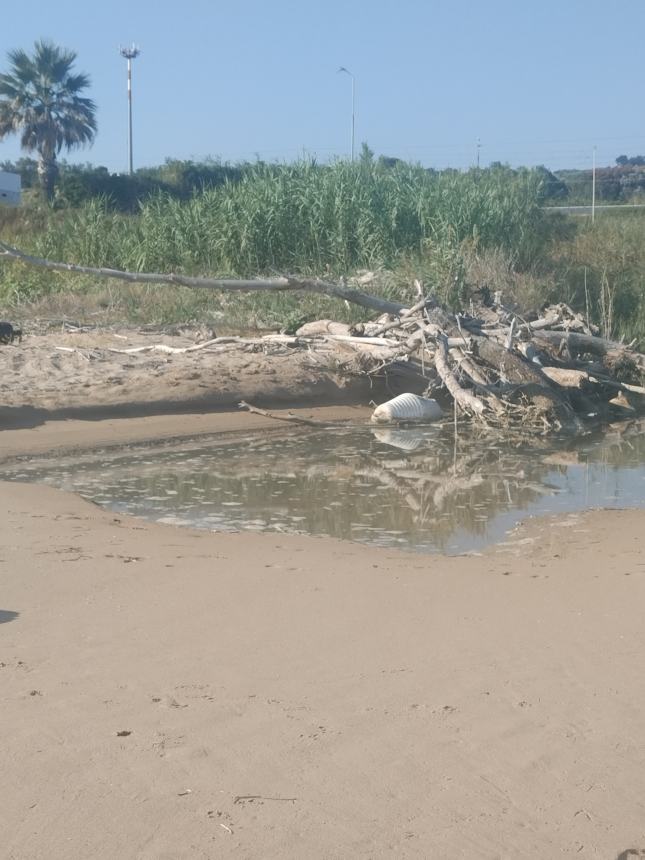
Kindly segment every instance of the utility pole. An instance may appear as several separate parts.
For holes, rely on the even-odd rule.
[[[478,171],[480,167],[480,156],[481,142],[479,136],[477,139],[476,148],[477,146],[476,155],[476,164]]]
[[[592,225],[595,221],[595,210],[596,188],[596,147],[594,145],[592,155],[592,211],[591,213]]]
[[[128,48],[120,48],[120,53],[127,61],[127,80],[128,102],[128,159],[129,175],[133,175],[133,151],[132,142],[133,138],[132,129],[132,60],[136,58],[140,53],[140,49],[133,44]]]
[[[351,79],[351,100],[352,98],[351,113],[351,162],[354,162],[355,142],[355,77],[346,67],[340,67],[337,72],[347,74]]]

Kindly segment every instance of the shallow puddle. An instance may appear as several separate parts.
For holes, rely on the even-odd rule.
[[[221,531],[246,530],[326,535],[383,546],[430,552],[456,553],[477,550],[499,539],[523,517],[536,514],[577,511],[598,507],[631,507],[645,504],[645,433],[641,424],[593,437],[505,442],[491,435],[454,437],[453,427],[435,425],[420,429],[393,429],[368,426],[334,427],[211,439],[181,445],[111,450],[68,459],[34,459],[0,472],[0,479],[40,482],[77,493],[109,509],[157,521]]]

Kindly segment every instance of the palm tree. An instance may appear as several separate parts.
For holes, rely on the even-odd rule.
[[[73,73],[72,67],[77,55],[72,51],[60,48],[51,42],[42,40],[36,42],[33,57],[20,49],[8,52],[11,68],[7,74],[0,74],[0,140],[12,133],[20,134],[21,145],[24,150],[38,153],[38,171],[43,192],[47,199],[51,199],[58,172],[57,156],[63,147],[70,149],[92,143],[96,134],[95,103],[79,94],[90,84],[88,75]]]

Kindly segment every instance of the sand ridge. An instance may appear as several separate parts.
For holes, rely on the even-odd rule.
[[[172,336],[161,333],[127,330],[107,331],[99,330],[73,333],[66,331],[27,335],[22,343],[0,346],[0,429],[36,426],[48,419],[130,417],[145,415],[165,415],[178,412],[235,409],[240,400],[245,399],[259,405],[345,405],[358,402],[369,403],[374,387],[368,378],[337,373],[331,363],[307,350],[255,345],[247,351],[226,345],[184,352],[179,350],[201,346],[194,333]],[[169,353],[154,351],[156,345],[179,351]],[[126,350],[139,348],[146,350],[130,354]]]

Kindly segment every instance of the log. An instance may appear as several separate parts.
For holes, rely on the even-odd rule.
[[[540,367],[517,353],[509,351],[499,342],[484,336],[473,336],[474,346],[478,356],[498,372],[502,381],[507,381],[523,387],[523,393],[544,413],[553,413],[559,422],[570,423],[574,417],[573,409],[564,395],[554,389]]]
[[[426,330],[438,346],[435,355],[435,367],[439,376],[452,396],[454,401],[467,411],[480,415],[484,412],[485,406],[483,401],[462,387],[448,364],[448,344],[446,335],[435,326],[426,326]]]
[[[490,380],[484,374],[480,368],[468,357],[460,347],[456,347],[450,343],[450,339],[448,339],[448,343],[450,355],[454,358],[460,368],[472,379],[474,383],[486,390],[490,388]]]
[[[322,319],[305,323],[296,330],[296,336],[312,336],[328,334],[341,334],[350,335],[350,324],[340,323],[327,319]]]
[[[592,382],[624,392],[645,396],[645,387],[633,385],[628,383],[620,382],[598,374],[594,374],[589,377]]]
[[[322,336],[323,340],[333,341],[351,344],[381,346],[395,348],[403,346],[398,340],[391,338],[385,338],[373,336],[357,336],[341,334],[327,334]]]
[[[400,314],[406,307],[403,303],[390,301],[318,279],[311,279],[286,276],[269,279],[214,279],[203,277],[193,277],[179,274],[143,273],[106,268],[97,268],[53,261],[32,256],[4,243],[0,242],[0,256],[5,258],[48,270],[87,275],[99,278],[116,279],[131,283],[170,285],[192,288],[242,292],[264,291],[269,292],[302,291],[325,295],[353,303],[380,313]]]
[[[544,374],[561,387],[573,389],[591,391],[606,388],[616,391],[628,392],[639,395],[645,395],[645,387],[620,382],[599,374],[591,374],[584,370],[571,369],[547,366],[542,369]]]
[[[605,408],[605,404],[615,395],[615,391],[602,386],[589,376],[586,371],[556,367],[544,367],[543,372],[552,382],[568,391],[570,395],[570,401],[575,410],[584,413],[588,416],[597,414]]]
[[[419,329],[409,336],[402,344],[410,349],[419,348],[425,343],[425,334],[428,329],[425,325],[423,329]],[[471,343],[469,338],[451,336],[446,338],[449,349],[457,348],[469,350]]]
[[[587,390],[591,388],[592,384],[588,374],[584,371],[564,368],[545,366],[542,371],[551,381],[562,387],[572,389],[583,390]]]
[[[515,334],[515,330],[517,319],[516,317],[513,317],[506,339],[505,343],[505,347],[507,351],[511,351],[513,347],[513,342]]]
[[[623,344],[595,336],[574,332],[540,331],[535,333],[534,337],[536,341],[557,348],[564,344],[572,356],[588,353],[602,357],[613,354],[631,357],[639,367],[643,367],[643,356],[634,352]]]
[[[498,392],[494,390],[489,380],[484,374],[482,370],[470,357],[465,354],[461,348],[450,348],[450,354],[455,360],[461,370],[469,377],[474,387],[485,395],[484,400],[493,410],[498,416],[506,413],[507,409]]]

